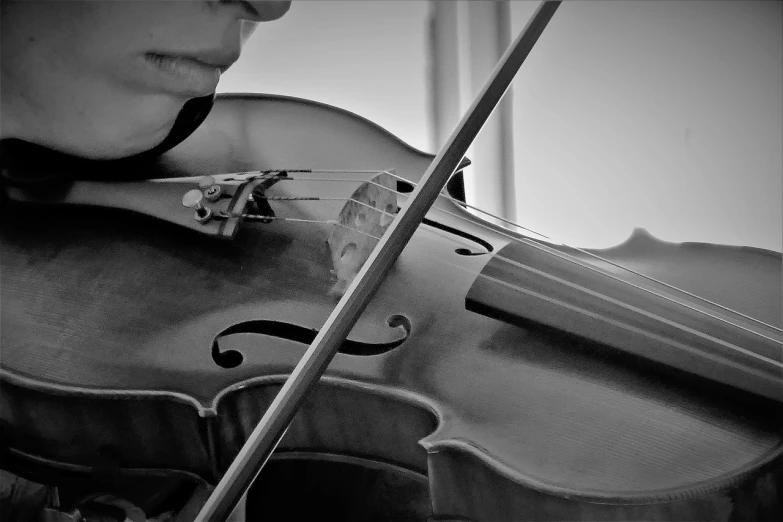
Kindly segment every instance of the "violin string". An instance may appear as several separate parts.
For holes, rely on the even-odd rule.
[[[598,298],[615,304],[623,308],[631,310],[697,336],[710,340],[727,348],[746,355],[782,368],[783,364],[769,358],[715,337],[610,297],[600,293],[562,279],[519,262],[504,257],[498,254],[490,254],[496,259],[537,274]],[[474,277],[481,278],[503,285],[515,291],[545,300],[562,307],[571,309],[584,314],[601,319],[621,327],[646,335],[652,335],[637,328],[590,311],[555,299],[479,272],[470,270],[453,262],[438,259],[438,262],[444,262],[469,274]],[[299,218],[258,216],[259,220],[274,220],[307,223],[315,223],[340,226],[349,230],[370,237],[379,242],[381,238],[374,235],[344,224],[334,220],[316,220]],[[394,215],[352,198],[335,198],[343,200],[347,199],[393,218]],[[453,242],[459,243],[458,239],[435,228],[436,233]],[[740,327],[750,333],[760,336],[774,342],[778,341],[762,334]],[[434,254],[426,252],[427,257],[434,258]],[[722,318],[710,316],[718,320]]]
[[[783,369],[783,362],[779,362],[705,333],[633,306],[600,293],[551,275],[519,262],[505,258],[497,254],[493,254],[494,258],[553,280],[565,285],[631,310],[697,336],[714,342],[734,351]],[[482,278],[507,287],[517,292],[523,293],[607,322],[626,329],[648,336],[659,338],[661,337],[632,326],[574,305],[569,304],[545,295],[467,268],[451,261],[438,258],[438,263],[445,263],[478,278]],[[295,218],[276,217],[272,219],[286,221],[330,224],[337,225],[380,241],[381,238],[355,228],[333,220],[311,220]],[[458,239],[435,228],[435,232],[452,242],[459,243]],[[695,349],[669,339],[667,341],[676,343],[680,347],[690,351]],[[437,258],[433,253],[425,250],[425,255],[431,258]],[[758,333],[749,331],[775,342],[775,340]],[[715,359],[714,355],[698,352],[703,355]],[[374,209],[379,212],[386,214],[383,210]]]
[[[642,273],[583,249],[566,244],[562,242],[556,242],[561,246],[572,249],[578,252],[648,280],[675,291],[680,292],[691,297],[775,330],[780,330],[779,328],[730,308],[650,276]],[[566,260],[620,281],[625,284],[634,284],[593,267],[584,265],[566,254],[551,252],[538,245],[528,243],[529,240],[524,240],[503,232],[492,229],[489,225],[482,223],[476,223],[481,227],[494,231],[513,241],[524,243]],[[459,205],[469,208],[506,224],[526,231],[554,242],[555,240],[544,234],[523,226],[457,199],[441,193],[439,197]],[[387,170],[379,171],[368,171],[360,170],[350,171],[328,170],[312,170],[311,173],[355,173],[362,174],[371,173],[375,174],[384,173],[406,183],[416,186],[416,183]],[[391,189],[369,179],[367,183],[389,191],[403,197],[408,197],[407,194]],[[331,181],[323,178],[299,177],[293,178],[289,177],[280,179],[310,181]],[[450,215],[464,221],[470,221],[465,217],[444,209],[436,208],[436,210]],[[358,182],[355,180],[344,178],[333,179],[339,182]],[[684,306],[688,305],[677,301],[672,297],[658,295],[672,300]]]
[[[343,197],[294,196],[278,196],[254,195],[255,198],[264,199],[270,201],[328,201],[353,202],[394,219],[395,215],[379,209],[367,203],[358,200],[352,197],[347,198]],[[337,222],[333,220],[311,220],[299,218],[279,218],[275,216],[270,216],[262,214],[257,215],[245,213],[239,214],[221,211],[216,214],[221,218],[238,217],[255,221],[268,220],[275,220],[300,221],[316,223],[326,223]],[[359,230],[354,231],[361,232]]]
[[[295,177],[281,177],[279,181],[310,181],[331,183],[332,182],[361,183],[365,183],[365,180],[348,178],[330,178],[306,177],[299,176]]]
[[[354,228],[334,220],[318,220],[298,218],[284,217],[274,216],[270,217],[264,216],[255,216],[251,215],[249,216],[245,216],[245,218],[249,217],[253,220],[271,220],[289,222],[314,223],[339,226],[349,230],[366,236],[375,240],[380,241],[380,238],[372,234]]]
[[[259,215],[247,214],[242,216],[244,220],[245,219],[251,221],[257,221],[268,222],[273,220],[276,221],[281,221],[294,222],[314,224],[330,224],[330,221],[301,218],[283,217],[273,216]]]
[[[624,280],[612,274],[591,266],[584,264],[570,255],[550,250],[527,239],[521,239],[507,233],[498,231],[483,223],[470,222],[497,233],[515,242],[522,243],[542,251],[550,255],[554,255],[566,261],[616,280],[622,284],[629,285],[642,291],[647,292],[699,313],[767,339],[773,342],[780,342],[761,333],[748,329],[748,328],[694,307],[677,299],[673,296],[665,295]],[[566,248],[572,248],[607,263],[664,286],[691,296],[700,301],[712,304],[717,307],[778,331],[779,329],[762,321],[747,316],[736,311],[647,276],[605,259],[586,251],[563,244]],[[407,194],[389,188],[371,180],[367,181],[352,179],[317,178],[291,177],[287,176],[279,179],[284,180],[296,181],[349,182],[363,184],[371,184],[400,196],[407,198]],[[389,171],[350,171],[300,170],[296,172],[321,173],[349,173],[372,174],[385,173],[413,185],[416,184]],[[289,200],[323,200],[344,201],[349,200],[369,207],[393,219],[394,215],[351,198],[294,197],[290,199],[286,197],[280,197]],[[496,258],[502,261],[534,272],[551,279],[558,280],[558,278],[504,257],[497,254],[491,254]],[[571,283],[559,280],[567,285],[606,300],[614,301],[612,298]],[[310,223],[338,223],[334,221],[308,220],[297,218],[283,218],[289,221],[298,221]],[[445,213],[462,220],[469,221],[467,218],[441,208],[434,207],[437,211]],[[452,201],[457,204],[463,205],[463,203],[447,196],[441,195],[445,199]],[[634,309],[630,304],[617,302],[621,306]],[[496,217],[480,209],[474,209],[492,217]],[[258,220],[269,220],[269,216],[262,216]],[[252,175],[263,171],[255,171],[246,173]],[[739,351],[744,351],[740,347],[732,346]],[[679,325],[682,329],[688,329],[683,325]],[[665,322],[664,318],[654,316]],[[534,233],[546,237],[534,231],[529,230]],[[711,337],[703,333],[699,335]],[[472,275],[483,276],[478,273]],[[525,291],[521,287],[518,291]],[[292,169],[286,172],[294,172]],[[358,232],[364,232],[353,229]]]
[[[713,341],[730,349],[781,368],[783,364],[774,360],[686,326],[583,287],[495,253],[494,258],[532,272],[593,296],[613,303],[623,308],[632,310],[679,329]],[[582,263],[571,255],[551,251],[527,239],[522,239],[494,229],[487,224],[470,222],[506,237],[515,242],[522,243],[613,279],[715,319],[777,343],[778,341],[765,335],[693,307],[671,296],[664,295],[621,279],[614,275]],[[506,286],[518,292],[527,294],[605,321],[648,336],[652,334],[593,312],[554,299],[550,297],[463,267],[455,263],[438,259],[441,263],[445,262],[476,277],[481,277]],[[778,331],[776,327],[723,306],[603,258],[587,251],[561,243],[565,247],[570,248],[631,273],[702,301]],[[294,178],[286,176],[279,179],[286,180],[368,183],[406,198],[410,196],[370,180],[307,178],[302,177]],[[375,236],[333,220],[327,221],[288,217],[275,219],[295,222],[329,224],[338,225],[378,240]],[[290,170],[286,172],[319,173],[347,173],[376,174],[382,172],[415,186],[417,184],[388,171],[316,171],[303,169],[298,171]],[[373,208],[363,202],[350,198],[296,197],[288,200],[316,200],[351,201]],[[480,209],[470,206],[469,207],[486,215],[543,237],[547,236],[518,225]],[[435,206],[434,209],[465,221],[470,221],[465,217]],[[441,193],[440,197],[462,206],[467,204]],[[436,229],[436,232],[452,241],[457,239]],[[396,217],[382,209],[373,209],[391,218]],[[269,216],[256,216],[263,220],[269,220]],[[700,352],[704,356],[715,358],[713,355]],[[433,253],[427,252],[428,257],[435,257]],[[693,351],[688,347],[678,343],[683,348]],[[258,175],[258,171],[245,174]]]
[[[557,243],[561,246],[571,249],[595,259],[675,291],[680,292],[693,298],[742,317],[748,320],[778,331],[783,330],[758,319],[735,310],[678,287],[605,258],[587,250],[554,240],[543,234],[515,223],[477,207],[464,203],[457,199],[441,193],[440,197],[459,205],[464,206],[507,224],[530,232],[544,238]],[[512,240],[523,243],[594,271],[607,277],[611,277],[623,283],[636,286],[609,273],[588,265],[584,265],[567,254],[552,252],[540,245],[531,244],[529,239],[521,239],[504,232],[497,231],[484,223],[477,223],[483,228],[494,231]],[[443,209],[436,209],[461,220],[470,221],[465,217]],[[386,173],[407,183],[416,184],[393,173],[386,171]],[[405,194],[393,191],[399,195],[405,196]],[[687,307],[687,303],[678,303]],[[658,294],[654,294],[660,297],[665,297]]]
[[[696,307],[673,296],[657,292],[653,289],[638,285],[609,272],[582,262],[571,255],[549,249],[526,238],[521,239],[507,232],[495,230],[485,223],[470,221],[465,217],[453,212],[437,207],[433,207],[436,211],[444,213],[464,221],[468,221],[516,242],[521,243],[562,259],[566,261],[647,293],[651,294],[698,313],[768,339],[774,342],[778,341],[744,326]],[[657,279],[638,272],[584,250],[564,244],[562,246],[573,249],[611,265],[634,274],[675,291],[681,292],[698,300],[739,316],[776,331],[781,331],[777,327],[691,293]],[[389,191],[399,196],[407,198],[407,194],[389,188],[374,181],[370,180],[363,182]],[[328,179],[316,178],[287,177],[282,179],[293,181],[328,181]],[[497,254],[491,254],[500,260],[514,264],[517,263]],[[382,171],[405,182],[414,183],[387,171]],[[446,199],[462,205],[460,201],[447,196],[440,195]],[[492,217],[497,217],[480,209],[476,210]],[[395,217],[382,210],[375,209],[391,217]],[[545,236],[529,229],[524,229],[541,236]],[[358,180],[339,180],[356,182]],[[381,171],[372,171],[377,173]]]
[[[256,196],[254,197],[265,199],[271,201],[349,201],[353,198],[337,197],[330,197],[308,196]],[[352,200],[358,203],[362,203],[358,201]]]
[[[307,169],[276,169],[270,170],[242,171],[209,175],[218,183],[225,184],[239,184],[262,176],[273,175],[277,175],[279,181],[289,180],[294,179],[286,175],[289,173],[306,174],[312,174],[316,173],[325,174],[354,174],[358,175],[375,174],[386,171],[372,170],[329,170]],[[204,174],[199,176],[187,176],[149,179],[148,182],[163,183],[198,183],[205,178]],[[342,182],[361,183],[365,179],[339,178],[308,178],[300,177],[299,180],[304,180],[326,182]]]
[[[306,177],[287,177],[279,179],[282,181],[302,181],[337,182],[364,183],[373,185],[404,197],[408,197],[409,195],[390,188],[371,180],[359,180],[348,178],[336,178],[330,179]],[[507,224],[547,239],[553,240],[547,236],[531,229],[497,216],[444,194],[440,194],[439,197],[453,202],[459,205],[468,207]],[[376,174],[386,173],[400,180],[415,186],[416,184],[407,180],[404,178],[388,171],[371,171]],[[455,214],[451,214],[456,218],[467,221],[465,217]],[[364,173],[364,171],[354,171],[358,173]],[[321,171],[312,171],[315,172],[323,172]],[[564,244],[562,246],[569,246]],[[644,277],[644,275],[638,274]]]
[[[493,256],[525,270],[530,271],[592,295],[662,322],[671,326],[688,332],[700,337],[710,340],[727,348],[783,369],[783,363],[702,332],[607,296],[546,273],[519,262],[498,256]],[[632,331],[648,336],[663,339],[663,337],[585,309],[553,298],[549,296],[479,272],[475,272],[454,262],[438,258],[438,263],[445,263],[474,276],[482,278],[507,287],[517,292],[523,293],[584,314]],[[676,344],[680,347],[692,352],[696,351],[682,343],[669,339],[664,339]],[[437,229],[437,232],[455,242],[458,240]],[[714,355],[703,352],[696,352],[716,360]],[[756,332],[752,332],[776,343],[776,341]],[[424,254],[431,258],[435,258],[434,254],[428,252]]]

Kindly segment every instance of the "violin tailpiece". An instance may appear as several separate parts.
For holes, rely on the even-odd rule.
[[[24,203],[50,206],[74,205],[121,209],[150,216],[209,235],[226,239],[233,239],[246,215],[263,216],[268,223],[275,215],[263,197],[263,192],[286,175],[285,171],[262,172],[256,177],[251,177],[240,184],[218,184],[211,175],[202,177],[194,188],[192,178],[173,178],[147,181],[119,182],[74,181],[68,189],[55,197],[42,197],[18,187],[7,187],[8,200]]]

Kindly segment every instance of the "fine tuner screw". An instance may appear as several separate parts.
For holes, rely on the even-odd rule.
[[[202,177],[198,184],[199,188],[203,191],[204,197],[209,201],[215,201],[220,198],[221,192],[221,186],[217,184],[213,176],[208,175],[203,177]]]
[[[212,213],[211,209],[204,207],[202,204],[204,197],[200,189],[192,189],[183,196],[182,201],[183,206],[194,209],[195,210],[194,217],[199,223],[204,223],[212,217]]]

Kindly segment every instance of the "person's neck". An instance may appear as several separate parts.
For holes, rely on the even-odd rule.
[[[17,138],[22,138],[23,132],[18,122],[18,117],[16,113],[16,108],[15,104],[11,103],[9,95],[3,93],[2,89],[0,89],[0,139]],[[0,87],[5,82],[0,81]]]

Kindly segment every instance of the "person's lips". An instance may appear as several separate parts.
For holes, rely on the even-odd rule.
[[[239,59],[240,54],[240,50],[214,49],[192,52],[176,52],[160,53],[191,59],[206,65],[210,65],[218,68],[224,71]]]
[[[168,52],[151,52],[145,54],[146,60],[156,68],[161,75],[164,88],[182,94],[198,96],[208,95],[215,91],[222,72],[229,68],[238,58],[239,54],[221,50],[192,53]]]

